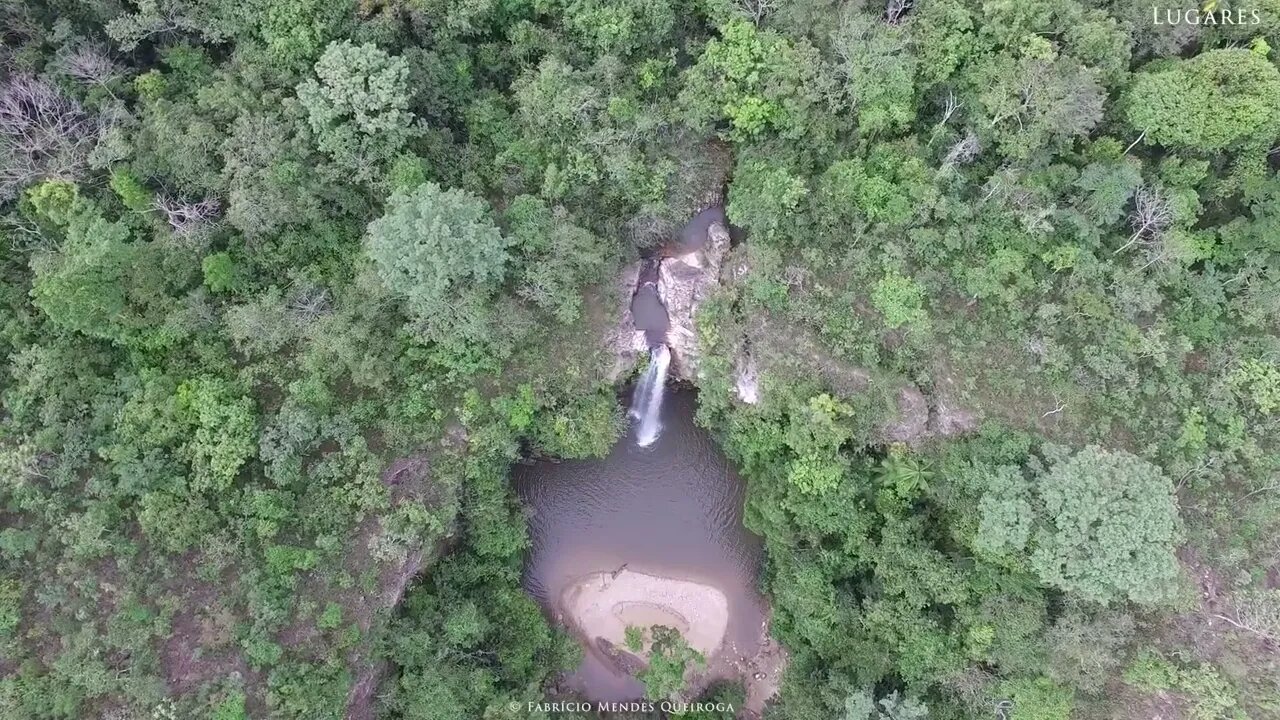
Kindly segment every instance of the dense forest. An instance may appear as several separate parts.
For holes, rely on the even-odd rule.
[[[581,650],[519,587],[527,530],[507,474],[519,458],[602,456],[625,427],[614,353],[603,339],[620,321],[618,272],[698,212],[706,187],[724,183],[727,218],[744,233],[697,317],[699,422],[714,431],[747,480],[746,525],[765,539],[764,593],[790,664],[767,717],[800,720],[1280,718],[1280,0],[1150,4],[1126,0],[74,0],[0,0],[0,718],[128,719],[373,718],[456,720],[551,717],[535,707]],[[743,366],[758,377],[758,398],[742,401]]]

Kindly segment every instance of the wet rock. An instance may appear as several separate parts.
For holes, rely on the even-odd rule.
[[[632,299],[644,262],[638,261],[625,267],[616,279],[615,292],[619,301],[613,316],[617,320],[607,328],[603,343],[614,360],[606,375],[607,382],[615,383],[635,366],[640,355],[647,352],[648,346],[644,332],[636,327],[631,314]]]
[[[630,652],[621,648],[603,637],[595,637],[594,645],[617,673],[636,676],[647,666],[644,660]]]
[[[710,294],[718,284],[721,264],[729,249],[730,241],[728,230],[724,224],[715,221],[709,225],[705,244],[700,249],[678,256],[663,259],[659,269],[658,290],[669,317],[668,344],[671,350],[676,376],[691,381],[698,381],[698,348],[695,319],[699,306]]]

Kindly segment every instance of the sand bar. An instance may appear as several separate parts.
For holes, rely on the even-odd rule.
[[[718,588],[695,582],[662,577],[626,570],[615,573],[603,572],[590,574],[567,586],[561,598],[562,612],[588,639],[602,638],[619,646],[625,646],[625,630],[628,624],[643,627],[666,625],[679,630],[691,647],[710,657],[718,651],[724,640],[729,618],[728,599]]]

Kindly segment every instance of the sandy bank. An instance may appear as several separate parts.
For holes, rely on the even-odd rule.
[[[679,630],[691,647],[710,657],[718,651],[724,640],[729,618],[729,605],[725,594],[717,588],[699,583],[622,570],[616,574],[606,572],[590,574],[569,585],[561,597],[561,607],[564,614],[586,638],[603,638],[616,645],[625,647],[625,630],[628,625],[644,627],[663,625]]]

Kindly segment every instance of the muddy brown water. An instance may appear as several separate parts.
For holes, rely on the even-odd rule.
[[[705,245],[710,226],[714,223],[727,224],[726,214],[724,206],[712,206],[698,213],[685,224],[680,231],[673,250],[677,255],[699,249]]]
[[[574,581],[589,573],[615,571],[625,564],[628,570],[708,584],[719,588],[729,599],[729,620],[722,652],[725,658],[751,657],[756,651],[766,607],[756,588],[762,553],[761,540],[741,525],[744,483],[710,435],[692,422],[697,396],[690,390],[669,391],[662,410],[663,434],[647,449],[636,446],[633,427],[603,459],[517,466],[512,480],[528,515],[531,543],[522,584],[554,621],[558,615],[557,600]],[[644,686],[630,676],[616,672],[595,648],[587,647],[582,665],[566,680],[567,687],[594,701],[618,701],[641,698]]]

